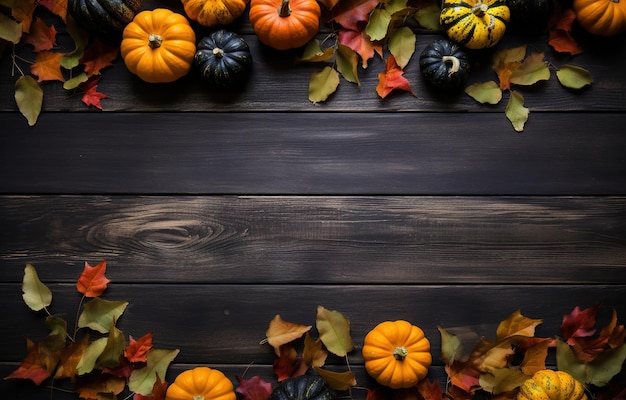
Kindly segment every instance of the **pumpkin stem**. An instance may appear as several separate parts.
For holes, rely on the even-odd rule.
[[[194,395],[192,398],[192,400],[203,400],[206,398],[202,395]]]
[[[489,7],[488,5],[479,0],[473,7],[472,5],[472,11],[475,15],[479,17],[483,17],[486,12],[488,11]]]
[[[212,52],[216,57],[220,58],[224,56],[224,50],[216,47],[216,48],[213,49]]]
[[[409,352],[408,351],[405,347],[403,347],[399,346],[394,349],[393,355],[396,360],[401,361],[405,359]]]
[[[281,17],[288,17],[290,16],[292,11],[290,7],[289,0],[282,0],[280,7],[278,9],[278,15]]]
[[[448,72],[448,77],[449,77],[458,72],[460,68],[460,60],[456,57],[447,55],[442,57],[442,61],[445,63],[452,63]]]
[[[148,43],[150,48],[155,49],[160,47],[162,43],[162,38],[160,35],[156,34],[150,34],[148,37]]]

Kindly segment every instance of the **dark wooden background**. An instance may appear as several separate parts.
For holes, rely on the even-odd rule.
[[[584,53],[573,58],[554,53],[543,35],[508,34],[496,49],[527,44],[557,66],[570,62],[587,68],[595,79],[591,87],[577,92],[562,88],[555,79],[521,90],[532,113],[523,133],[516,133],[504,115],[505,99],[499,106],[481,106],[465,95],[441,96],[423,85],[415,58],[405,73],[417,95],[399,92],[381,100],[374,91],[383,62],[376,58],[361,75],[361,88],[344,81],[328,102],[314,105],[307,100],[308,78],[320,65],[292,63],[299,51],[276,52],[259,44],[245,19],[232,25],[250,44],[255,62],[249,82],[239,91],[209,90],[194,73],[173,84],[146,84],[130,74],[120,59],[104,71],[99,89],[110,97],[102,101],[104,113],[84,106],[78,96],[70,97],[58,82],[44,83],[44,110],[35,127],[29,127],[14,105],[10,55],[6,51],[0,62],[0,297],[3,327],[0,337],[0,372],[6,377],[26,355],[25,336],[41,340],[47,333],[41,316],[28,310],[20,297],[24,264],[31,263],[54,292],[52,311],[71,321],[80,297],[73,286],[86,261],[93,265],[106,258],[111,283],[104,298],[131,302],[120,323],[121,330],[135,337],[154,331],[156,347],[181,349],[167,377],[170,381],[182,370],[199,364],[220,367],[231,378],[259,374],[272,381],[272,350],[258,344],[275,313],[295,322],[313,324],[317,305],[340,311],[349,318],[357,348],[349,357],[361,387],[372,386],[363,370],[360,348],[364,334],[381,320],[406,319],[424,328],[433,345],[434,362],[429,377],[445,382],[437,326],[469,328],[491,338],[499,321],[519,308],[525,316],[545,319],[536,334],[558,336],[561,317],[575,308],[603,304],[603,319],[614,306],[622,324],[626,313],[626,47],[624,36],[603,40],[575,31]],[[48,399],[50,392],[23,381],[1,380],[0,392],[17,398]],[[495,78],[489,68],[490,50],[473,54],[472,82]],[[177,0],[145,0],[144,9],[159,6],[182,10]],[[415,53],[441,35],[421,32]],[[355,398],[364,399],[365,390],[356,390]],[[54,399],[72,398],[56,391]]]

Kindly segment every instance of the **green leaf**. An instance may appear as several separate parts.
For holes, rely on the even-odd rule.
[[[465,88],[465,93],[479,102],[483,104],[497,104],[501,101],[502,97],[502,91],[499,86],[495,81],[487,81],[489,82],[475,83]]]
[[[590,384],[601,387],[607,385],[611,379],[621,371],[623,363],[626,359],[626,342],[615,348],[606,350],[601,353],[592,361],[586,364],[578,360],[570,346],[565,341],[557,340],[556,352],[557,368],[568,373],[578,380],[586,384]]]
[[[339,84],[339,73],[333,68],[327,65],[322,71],[312,74],[309,83],[309,88],[308,92],[309,100],[314,103],[325,101],[331,94],[335,92]]]
[[[99,357],[102,353],[107,345],[108,340],[107,336],[94,341],[88,345],[83,352],[80,360],[77,365],[76,370],[78,375],[83,375],[91,372],[94,368]]]
[[[384,7],[387,12],[392,15],[401,11],[405,10],[407,7],[408,0],[389,0],[385,2],[384,3]]]
[[[441,9],[437,3],[433,0],[432,4],[423,7],[416,11],[414,17],[420,26],[426,29],[436,31],[441,29],[440,19]]]
[[[179,350],[152,349],[148,352],[147,359],[147,365],[142,368],[133,370],[128,383],[129,389],[134,392],[146,396],[150,395],[157,379],[157,375],[161,379],[166,376],[166,372],[170,364],[178,354]]]
[[[398,65],[402,70],[408,64],[415,50],[416,36],[410,28],[405,26],[394,32],[390,38],[388,46],[391,53],[395,58]]]
[[[387,35],[389,25],[391,21],[391,13],[387,9],[381,8],[376,8],[370,15],[370,20],[369,20],[365,29],[366,34],[369,36],[370,40],[375,41],[383,40]]]
[[[79,27],[71,16],[68,14],[66,28],[75,45],[75,49],[68,53],[64,54],[60,61],[62,67],[68,70],[78,66],[80,63],[80,59],[83,55],[88,43],[89,36],[87,32]]]
[[[515,130],[519,132],[523,131],[525,122],[528,120],[529,114],[529,109],[524,106],[524,99],[522,95],[518,92],[512,91],[510,96],[509,101],[505,109],[505,113],[507,117],[512,124]]]
[[[342,357],[354,349],[354,344],[350,335],[350,326],[349,322],[340,312],[328,310],[322,306],[318,306],[316,321],[316,327],[319,333],[320,338],[328,350],[335,355]]]
[[[24,117],[27,119],[29,126],[34,126],[42,109],[43,97],[43,91],[37,81],[32,76],[20,76],[15,83],[15,98],[18,108]]]
[[[79,318],[78,325],[81,328],[88,327],[101,333],[105,333],[109,332],[119,318],[123,313],[128,304],[126,301],[112,301],[106,300],[96,297],[86,304]]]
[[[126,345],[124,336],[121,330],[118,329],[113,325],[107,338],[106,345],[97,359],[96,364],[101,369],[105,367],[113,368],[119,365],[119,358],[123,353]]]
[[[544,53],[533,53],[528,56],[512,73],[510,77],[510,82],[519,85],[531,85],[543,80],[549,80],[550,76],[550,71],[547,64],[544,60]]]
[[[48,316],[45,322],[46,326],[51,330],[48,336],[45,341],[47,346],[45,347],[56,350],[59,350],[65,347],[67,334],[67,322],[63,319],[59,317],[52,316]]]
[[[17,22],[1,13],[0,14],[0,39],[3,39],[15,44],[19,43],[21,39],[23,33],[22,28],[22,24]]]
[[[28,307],[35,311],[39,311],[49,306],[52,301],[52,293],[48,287],[41,282],[34,266],[28,263],[25,268],[22,286],[23,295],[22,296],[24,301]]]
[[[348,81],[356,84],[360,87],[360,81],[358,75],[358,63],[359,59],[357,53],[353,50],[347,46],[339,44],[337,48],[336,57],[337,69],[342,76]]]
[[[573,89],[580,89],[586,86],[591,84],[593,81],[589,72],[589,71],[584,68],[578,66],[565,64],[556,73],[557,78],[562,85],[568,88]]]
[[[89,79],[86,73],[84,73],[84,72],[80,74],[70,79],[69,79],[63,83],[63,88],[67,90],[71,90],[74,89],[80,85],[80,84],[85,82]]]
[[[322,49],[319,40],[315,39],[308,42],[304,49],[302,57],[297,60],[303,62],[318,62],[330,60],[334,55],[334,48],[330,47],[326,49]]]
[[[439,325],[438,327],[441,337],[441,358],[443,362],[447,365],[451,365],[454,361],[462,357],[463,347],[461,341],[458,336],[449,332]]]

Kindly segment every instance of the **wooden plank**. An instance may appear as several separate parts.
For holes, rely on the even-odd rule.
[[[492,194],[515,195],[626,194],[626,138],[618,127],[626,125],[626,113],[599,114],[582,120],[566,113],[531,115],[527,133],[517,135],[502,114],[396,113],[245,113],[222,114],[202,113],[118,113],[114,114],[54,113],[44,114],[35,128],[27,129],[21,116],[15,113],[3,113],[0,118],[4,133],[0,136],[0,191],[5,193],[162,193],[267,194]]]
[[[2,196],[0,200],[0,264],[0,282],[21,282],[24,263],[33,263],[45,281],[74,282],[86,261],[93,265],[107,258],[111,275],[119,282],[260,283],[359,283],[363,284],[424,283],[508,283],[515,276],[515,283],[626,283],[626,197],[358,197],[261,196]]]
[[[626,304],[623,300],[626,285],[477,285],[354,285],[350,284],[322,285],[260,285],[130,284],[112,283],[103,297],[109,300],[128,301],[129,305],[117,326],[127,335],[138,337],[153,331],[155,348],[181,349],[175,361],[185,363],[240,364],[272,364],[273,352],[269,345],[260,345],[270,320],[278,313],[287,321],[315,325],[315,316],[318,305],[341,312],[351,321],[351,333],[357,349],[348,355],[351,365],[363,364],[360,350],[364,335],[378,323],[385,320],[405,319],[423,328],[431,343],[432,354],[437,355],[441,352],[439,326],[449,329],[463,327],[488,338],[494,338],[497,325],[518,309],[527,317],[544,320],[535,332],[538,337],[553,337],[560,334],[561,317],[577,307],[585,308],[602,304],[598,325],[602,327],[608,323],[613,307],[622,323],[626,312]],[[3,361],[20,361],[25,355],[24,335],[39,341],[48,334],[43,315],[32,312],[23,303],[20,284],[0,284],[0,296],[3,321],[12,321],[11,329],[6,329],[0,338],[0,352]],[[48,284],[53,293],[53,304],[49,311],[66,319],[70,327],[74,326],[73,319],[81,297],[73,284]],[[345,359],[330,357],[328,364],[345,365]],[[439,358],[434,356],[434,365],[441,365]],[[242,276],[246,269],[241,267]]]

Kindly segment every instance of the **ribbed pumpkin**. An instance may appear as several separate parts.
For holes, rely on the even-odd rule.
[[[430,351],[430,343],[420,328],[404,320],[386,321],[379,324],[370,331],[365,337],[362,352],[365,363],[365,368],[369,375],[382,385],[395,389],[411,387],[415,385],[427,375],[429,366],[432,362],[432,357]]]
[[[168,388],[166,394],[166,400],[236,400],[236,396],[232,382],[221,371],[205,367],[196,367],[196,368],[184,371],[176,377],[174,381]]]
[[[573,7],[578,23],[588,32],[595,35],[608,37],[616,35],[626,31],[626,0],[574,0]]]
[[[461,88],[469,76],[470,72],[470,64],[468,55],[457,45],[453,42],[447,39],[440,39],[426,46],[420,55],[419,62],[421,72],[426,81],[433,87],[446,91],[451,91]]]
[[[268,398],[268,400],[336,400],[336,393],[330,388],[324,379],[316,375],[305,374],[300,376],[285,379],[281,381]]]
[[[181,0],[186,14],[189,18],[204,26],[210,27],[229,24],[242,15],[249,1],[250,0]]]
[[[122,32],[124,28],[134,17],[140,10],[142,6],[143,0],[68,0],[68,11],[77,23],[79,25],[85,29],[96,34],[106,41],[119,41]]]
[[[470,49],[479,49],[491,47],[498,43],[503,36],[510,18],[510,11],[505,0],[444,0],[442,6],[440,17],[440,23],[450,39]]]
[[[185,17],[168,9],[156,8],[158,9],[141,11],[124,29],[120,49],[121,54],[128,69],[146,82],[155,83],[162,83],[175,81],[188,73],[192,65],[196,49],[195,43],[196,39],[194,31]]]
[[[201,39],[198,43],[194,63],[199,70],[202,76],[211,84],[215,86],[228,87],[238,84],[244,81],[248,74],[252,63],[252,58],[249,47],[243,37],[223,29],[220,29]]]
[[[566,372],[550,370],[540,370],[522,384],[517,395],[517,400],[588,400],[583,385]]]
[[[316,0],[251,0],[249,18],[255,33],[261,42],[278,50],[284,50],[301,47],[313,38],[319,29],[321,10]]]

